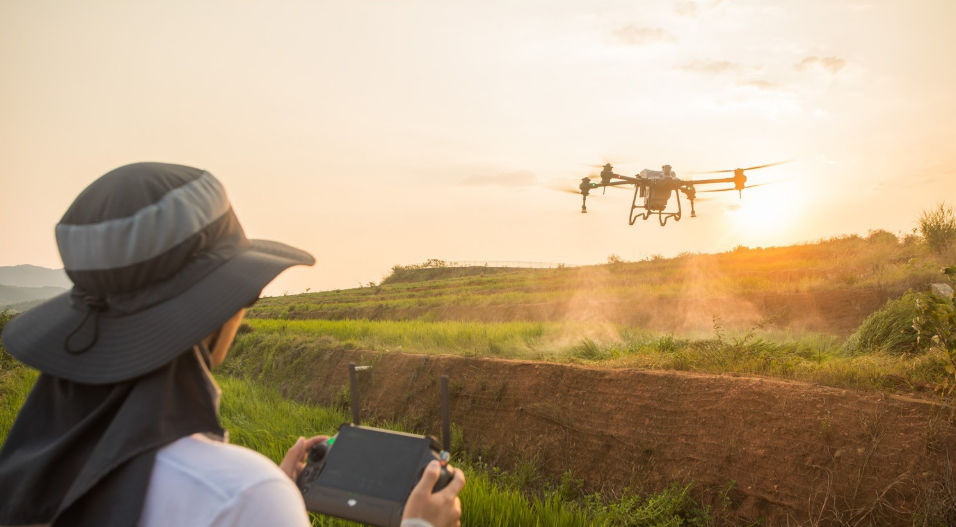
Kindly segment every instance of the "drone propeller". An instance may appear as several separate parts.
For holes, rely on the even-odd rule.
[[[728,188],[724,189],[718,189],[698,190],[698,192],[716,192],[735,191],[740,190],[735,188]],[[780,183],[779,182],[771,182],[745,186],[744,189],[748,189],[767,185],[776,183]]]
[[[713,171],[692,172],[688,174],[705,174],[728,173],[732,173],[736,170],[741,170],[745,171],[750,170],[754,170],[788,163],[794,161],[792,159],[768,164],[751,167],[740,169],[721,170]]]
[[[556,191],[568,193],[572,194],[581,195],[581,191],[579,190],[574,190],[570,188],[560,187],[553,187],[552,190],[556,190]]]

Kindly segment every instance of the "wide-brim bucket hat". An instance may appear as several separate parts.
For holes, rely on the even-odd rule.
[[[191,348],[257,298],[264,287],[282,271],[294,265],[314,265],[315,259],[304,251],[273,241],[247,239],[220,182],[205,170],[163,163],[136,163],[113,170],[90,185],[79,195],[56,228],[57,242],[66,272],[75,283],[72,290],[14,317],[3,329],[2,344],[14,357],[43,372],[80,383],[105,384],[135,378],[164,365]]]

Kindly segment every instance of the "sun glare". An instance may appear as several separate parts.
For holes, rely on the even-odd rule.
[[[745,190],[743,198],[735,200],[725,206],[725,213],[732,219],[732,223],[742,232],[757,235],[763,235],[780,232],[794,226],[798,217],[802,195],[800,187],[792,181],[777,185],[773,185],[750,190]]]

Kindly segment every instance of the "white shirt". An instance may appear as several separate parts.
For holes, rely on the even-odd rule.
[[[311,527],[301,493],[288,476],[266,457],[252,450],[212,440],[201,434],[195,434],[180,439],[160,449],[157,453],[138,527],[253,527],[265,526],[288,527]],[[434,527],[427,520],[417,518],[404,520],[401,527]]]
[[[201,434],[195,434],[180,439],[158,450],[138,527],[175,526],[179,527],[272,526],[309,527],[310,523],[301,494],[289,477],[279,469],[277,465],[261,454],[245,448],[214,441]]]

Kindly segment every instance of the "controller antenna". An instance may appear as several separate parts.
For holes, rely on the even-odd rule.
[[[447,453],[450,453],[451,445],[451,435],[450,426],[449,405],[448,382],[448,375],[442,375],[440,379],[441,403],[442,431],[443,450]]]
[[[356,375],[356,366],[354,362],[349,362],[349,368],[350,384],[351,394],[350,394],[353,425],[358,426],[360,425],[359,404],[359,396]]]

